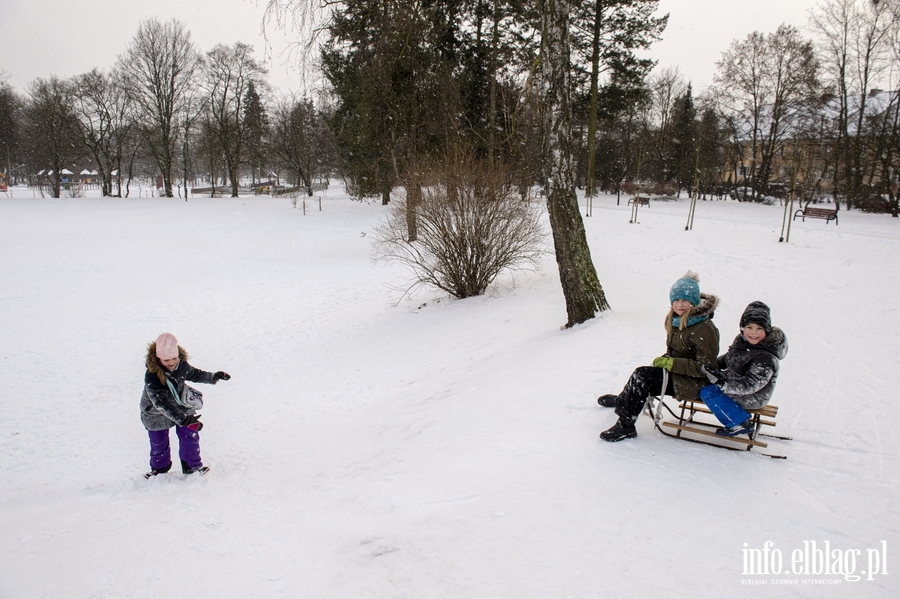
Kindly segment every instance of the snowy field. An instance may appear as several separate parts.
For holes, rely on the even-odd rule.
[[[778,243],[783,208],[730,202],[699,202],[693,231],[684,231],[688,202],[654,203],[629,225],[630,207],[604,195],[585,220],[594,260],[613,310],[569,331],[555,261],[549,253],[540,270],[503,277],[485,296],[455,302],[427,288],[402,298],[403,270],[371,259],[372,232],[385,210],[378,204],[356,203],[333,187],[320,210],[313,203],[305,215],[287,199],[38,199],[0,196],[0,598],[607,598],[710,597],[886,598],[900,596],[900,446],[897,366],[900,343],[900,220],[842,211],[839,226],[819,220],[795,221],[789,243]],[[635,440],[607,445],[597,435],[616,421],[612,411],[596,406],[598,394],[619,391],[632,370],[662,353],[669,286],[689,268],[701,274],[701,290],[721,296],[716,318],[724,351],[737,331],[740,312],[752,300],[764,300],[791,342],[773,402],[780,406],[778,432],[795,440],[769,444],[788,460],[720,450],[662,437],[643,416]],[[175,334],[198,368],[229,371],[233,380],[204,388],[202,450],[208,476],[169,474],[145,481],[149,443],[138,416],[146,344],[166,330]],[[776,574],[745,573],[746,552],[765,548]],[[835,576],[802,571],[827,543]],[[868,572],[872,556],[886,559],[874,575]]]

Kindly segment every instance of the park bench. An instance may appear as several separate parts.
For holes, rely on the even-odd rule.
[[[805,223],[805,218],[825,219],[827,225],[830,220],[835,220],[836,226],[838,223],[838,217],[837,210],[811,207],[807,206],[806,208],[803,208],[796,211],[793,217],[794,220],[800,215]]]
[[[275,197],[294,194],[295,195],[300,193],[303,188],[296,186],[294,187],[285,187],[277,189],[272,189],[271,192],[272,197]]]
[[[633,198],[628,201],[628,205],[635,204],[645,206],[649,206],[650,202],[650,198],[648,197],[638,196]]]

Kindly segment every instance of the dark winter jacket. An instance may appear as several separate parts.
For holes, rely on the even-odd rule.
[[[185,381],[210,384],[215,384],[214,374],[194,368],[187,361],[189,356],[183,348],[179,346],[179,363],[172,372],[162,366],[156,355],[156,343],[152,342],[148,347],[146,358],[146,371],[144,379],[144,387],[140,402],[141,420],[147,430],[165,430],[175,425],[184,426],[184,422],[187,417],[196,414],[194,410],[177,403],[166,381],[171,380],[180,396],[184,388]]]
[[[739,334],[724,355],[717,359],[718,368],[724,368],[725,382],[719,384],[723,392],[746,409],[757,409],[766,405],[772,397],[779,370],[779,362],[787,355],[788,343],[784,332],[777,327],[772,327],[770,333],[757,345],[750,344]]]
[[[712,319],[719,300],[715,295],[701,294],[701,303],[691,311],[689,323],[698,318],[702,320],[681,330],[676,326],[667,337],[667,356],[674,358],[671,374],[676,398],[680,400],[699,399],[699,389],[710,383],[700,367],[716,365],[716,357],[719,351],[719,332]]]

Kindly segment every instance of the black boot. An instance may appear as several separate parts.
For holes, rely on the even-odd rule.
[[[151,469],[150,471],[143,476],[148,479],[155,476],[169,472],[171,468],[172,464],[171,463],[167,466],[159,469],[155,468]]]
[[[618,395],[607,394],[599,397],[598,400],[598,404],[603,407],[612,408],[616,407],[618,398]]]
[[[182,460],[181,462],[183,474],[187,475],[199,472],[200,474],[205,475],[209,471],[209,467],[205,466],[201,466],[195,469],[191,469],[186,462]]]
[[[637,433],[633,420],[621,416],[614,426],[600,434],[600,438],[608,442],[615,442],[636,437]]]

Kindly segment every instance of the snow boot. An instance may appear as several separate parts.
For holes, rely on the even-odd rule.
[[[624,417],[620,417],[614,426],[600,434],[600,438],[608,442],[615,442],[636,437],[637,433],[633,420]]]
[[[186,462],[182,460],[182,468],[183,474],[188,475],[195,473],[199,473],[204,476],[209,470],[209,466],[200,466],[194,469],[190,468]]]
[[[157,475],[167,473],[171,468],[171,462],[169,465],[163,468],[153,468],[147,473],[143,476],[147,479],[157,476]]]
[[[616,407],[616,404],[618,399],[618,395],[607,394],[599,397],[598,400],[598,404],[603,407],[612,408]]]
[[[752,434],[755,430],[753,420],[749,419],[744,422],[730,427],[723,427],[716,429],[716,435],[727,437],[732,437],[743,434]]]

